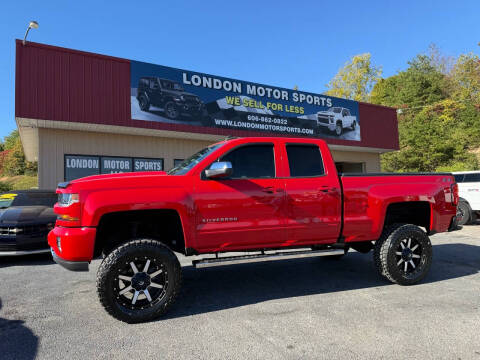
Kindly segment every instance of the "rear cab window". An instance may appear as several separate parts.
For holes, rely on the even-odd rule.
[[[465,176],[463,182],[480,182],[480,173],[472,173],[468,174],[465,174]]]
[[[286,144],[286,148],[290,173],[290,177],[316,177],[325,175],[325,172],[322,158],[320,150],[318,146],[314,144]]]
[[[455,174],[454,177],[456,182],[459,183],[463,182],[464,176],[464,174]]]

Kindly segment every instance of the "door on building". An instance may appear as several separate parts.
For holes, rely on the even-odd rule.
[[[341,191],[338,176],[326,176],[320,150],[317,145],[293,144],[286,144],[286,152],[291,176],[285,179],[286,197],[286,211],[287,237],[292,246],[324,241],[329,242],[339,236],[341,223]]]
[[[365,173],[365,163],[359,162],[360,163],[354,162],[335,162],[336,168],[337,168],[337,172],[342,173]]]
[[[197,243],[197,250],[212,251],[233,250],[254,244],[258,247],[267,247],[273,244],[281,244],[286,238],[284,211],[285,197],[282,179],[276,179],[275,147],[273,143],[260,143],[262,144],[246,145],[235,148],[217,160],[232,162],[233,174],[227,179],[207,179],[203,176],[197,179],[193,195],[197,214],[196,225]]]

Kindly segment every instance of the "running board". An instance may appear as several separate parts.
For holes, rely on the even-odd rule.
[[[324,250],[314,250],[316,251],[309,250],[297,251],[281,252],[277,252],[269,254],[262,253],[260,254],[237,256],[222,257],[193,260],[192,263],[195,268],[203,268],[226,265],[250,263],[254,262],[269,261],[283,260],[297,258],[307,258],[321,256],[326,256],[343,255],[346,251],[343,249],[328,249]]]

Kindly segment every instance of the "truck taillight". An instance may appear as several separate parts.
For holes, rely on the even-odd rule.
[[[459,184],[455,183],[451,185],[451,201],[454,205],[458,205],[459,199],[458,189],[458,185]]]

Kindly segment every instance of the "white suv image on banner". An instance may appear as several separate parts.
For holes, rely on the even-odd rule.
[[[331,131],[335,132],[337,136],[340,136],[345,128],[349,128],[355,130],[357,123],[356,116],[352,116],[349,109],[344,108],[340,107],[331,107],[325,111],[321,111],[317,112],[317,125],[321,127],[326,127]]]
[[[458,206],[459,218],[459,225],[462,225],[474,222],[480,210],[480,171],[468,171],[464,172],[452,172],[458,185],[460,201]]]

